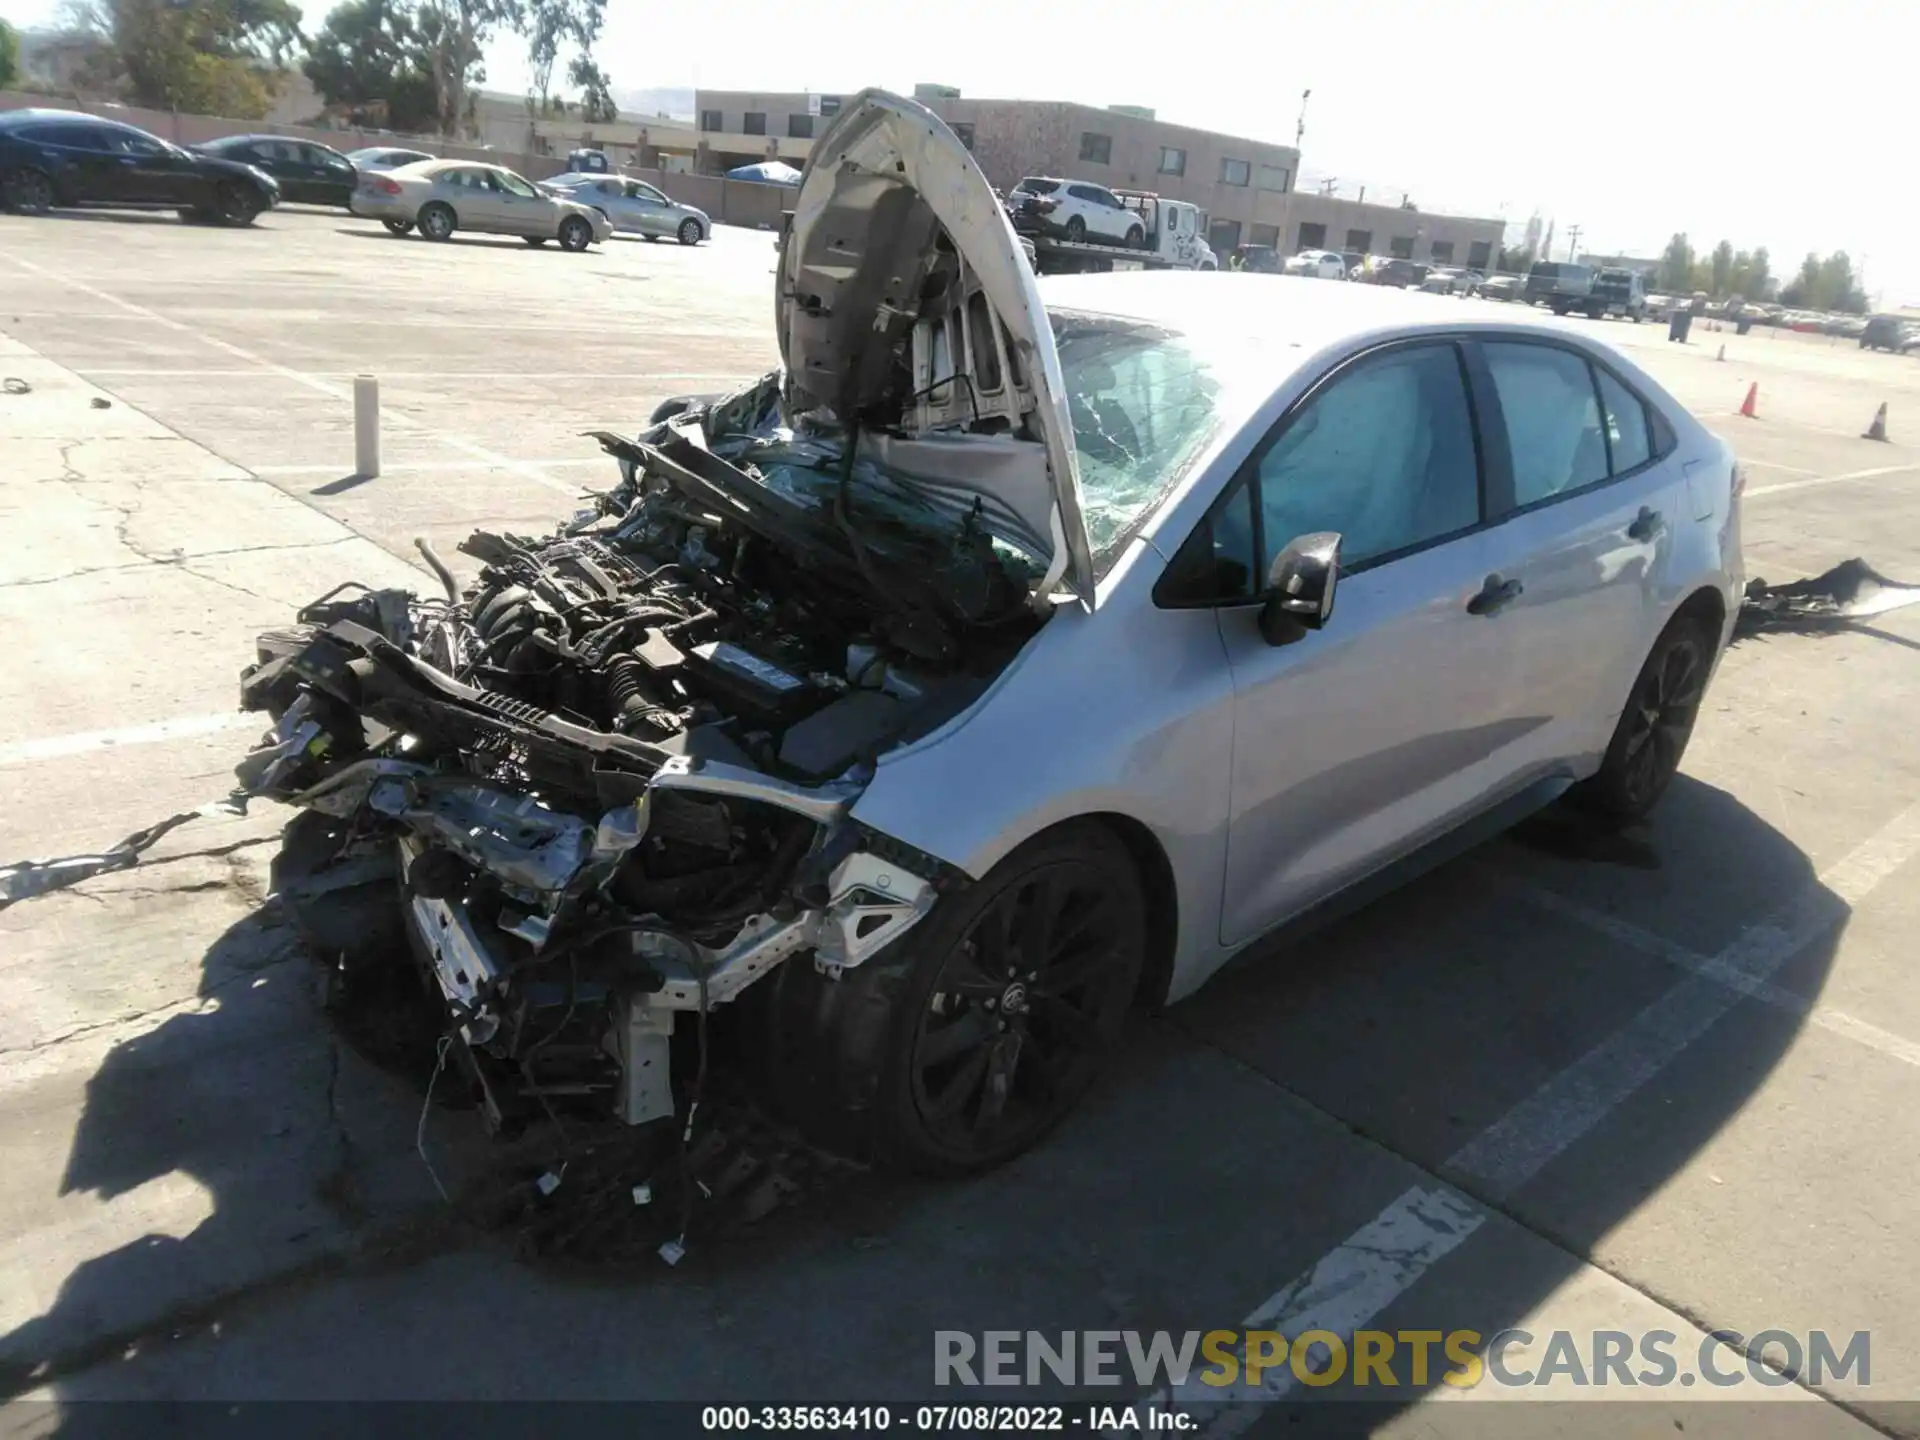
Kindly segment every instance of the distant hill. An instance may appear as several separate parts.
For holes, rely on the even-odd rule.
[[[651,116],[661,114],[691,122],[695,117],[695,90],[690,87],[623,87],[616,85],[612,87],[613,98],[621,111],[637,116]]]

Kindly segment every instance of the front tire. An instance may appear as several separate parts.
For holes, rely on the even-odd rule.
[[[417,218],[418,228],[424,238],[437,242],[448,241],[456,229],[456,217],[451,208],[442,202],[431,202],[421,208]]]
[[[44,214],[53,207],[56,197],[51,179],[43,172],[36,169],[21,168],[12,171],[0,178],[0,207],[15,213],[31,215]]]
[[[404,236],[412,232],[415,227],[413,221],[394,220],[388,219],[381,222],[384,227],[392,234],[396,236]]]
[[[677,240],[684,246],[692,246],[698,244],[703,237],[702,227],[696,219],[688,218],[682,222],[677,231]]]
[[[1676,774],[1695,723],[1711,668],[1715,639],[1704,622],[1691,616],[1677,617],[1659,637],[1635,681],[1599,770],[1569,793],[1581,807],[1611,822],[1626,824],[1642,820],[1653,810]]]
[[[235,182],[221,184],[215,193],[214,213],[221,224],[234,227],[245,227],[253,224],[264,207],[259,195],[249,187]]]
[[[1145,247],[1145,234],[1143,228],[1139,226],[1134,226],[1129,228],[1125,238],[1126,247],[1139,249]]]
[[[561,249],[573,253],[585,251],[592,242],[594,234],[592,225],[583,218],[576,215],[563,219],[559,227],[558,237]]]
[[[770,1002],[771,1092],[800,1111],[796,1118],[822,1144],[896,1168],[949,1177],[992,1169],[1031,1146],[1070,1113],[1099,1075],[1121,1032],[1144,965],[1146,916],[1139,876],[1123,844],[1099,824],[1077,821],[1021,845],[971,888],[942,899],[912,933],[836,982],[804,963],[783,966]]]

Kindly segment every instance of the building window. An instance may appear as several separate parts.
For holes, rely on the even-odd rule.
[[[1449,263],[1453,260],[1454,242],[1450,241],[1436,241],[1431,244],[1431,254],[1433,261],[1440,263]]]
[[[1257,246],[1264,246],[1277,249],[1279,244],[1279,230],[1277,225],[1263,224],[1256,224],[1251,227],[1250,236],[1250,244]]]
[[[1262,190],[1283,193],[1288,190],[1291,176],[1290,167],[1263,164],[1259,167],[1258,188]]]
[[[750,135],[766,135],[766,112],[745,112],[743,119],[744,133]]]
[[[1162,147],[1158,169],[1158,173],[1166,175],[1183,176],[1186,168],[1187,154],[1185,148],[1171,147]]]
[[[1371,251],[1371,232],[1367,230],[1349,229],[1346,235],[1345,250],[1365,254]]]
[[[1326,245],[1326,226],[1322,223],[1305,222],[1300,225],[1298,236],[1298,249],[1323,249]]]
[[[722,111],[715,109],[703,109],[700,114],[700,120],[699,129],[704,132],[720,132],[723,128],[723,122]]]
[[[1083,162],[1104,165],[1110,163],[1111,139],[1109,135],[1093,132],[1083,132],[1080,138],[1079,159]]]
[[[810,139],[813,135],[813,117],[809,115],[790,114],[788,120],[788,138],[801,139]]]
[[[1414,242],[1412,237],[1394,237],[1390,242],[1390,255],[1394,258],[1411,259],[1413,254],[1413,246]]]
[[[974,147],[975,137],[975,125],[970,122],[955,122],[949,127],[967,150],[972,151]]]
[[[1250,183],[1250,162],[1243,160],[1222,158],[1220,165],[1220,182],[1229,185],[1245,187]]]
[[[822,95],[819,101],[819,114],[823,117],[834,117],[839,113],[841,105],[841,97]]]
[[[1208,238],[1210,247],[1219,255],[1224,256],[1237,248],[1240,242],[1241,225],[1239,221],[1225,220],[1215,220],[1210,225]]]
[[[1468,263],[1471,268],[1484,270],[1491,263],[1492,253],[1491,241],[1479,240],[1470,243],[1468,255]]]

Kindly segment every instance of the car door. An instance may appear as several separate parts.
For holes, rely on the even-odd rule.
[[[108,126],[95,123],[75,121],[35,126],[27,134],[46,151],[50,163],[60,171],[59,180],[64,193],[81,203],[108,204],[125,203],[130,185],[129,169],[109,142]]]
[[[315,203],[338,206],[346,206],[357,184],[358,176],[355,167],[345,156],[319,145],[303,142],[302,149],[315,177]]]
[[[479,167],[463,167],[437,172],[435,183],[439,195],[455,208],[458,227],[481,232],[499,232],[506,226],[498,193],[492,182],[490,172]]]
[[[1378,347],[1337,367],[1263,439],[1191,544],[1208,546],[1224,586],[1243,585],[1242,600],[1219,605],[1218,622],[1235,686],[1231,813],[1221,919],[1222,943],[1240,944],[1434,837],[1504,792],[1511,777],[1513,663],[1499,635],[1468,608],[1484,581],[1483,487],[1461,351],[1448,339]],[[1265,576],[1275,554],[1296,537],[1329,529],[1343,536],[1335,606],[1325,626],[1278,646],[1262,637],[1255,577]]]
[[[676,228],[676,219],[670,203],[664,194],[641,182],[627,181],[624,186],[627,197],[628,219],[622,227],[636,229],[641,233],[661,236],[672,234]]]
[[[121,175],[121,198],[124,203],[167,207],[203,204],[206,187],[193,158],[142,132],[128,127],[109,126],[107,141]]]
[[[508,233],[526,236],[551,236],[557,233],[561,211],[558,203],[541,193],[530,182],[510,171],[496,169],[486,172],[494,190],[502,227]]]
[[[1487,531],[1488,588],[1507,597],[1488,601],[1487,626],[1502,633],[1516,660],[1521,713],[1530,727],[1524,764],[1539,775],[1605,748],[1630,686],[1662,623],[1662,593],[1670,570],[1675,530],[1696,520],[1683,475],[1672,459],[1673,433],[1619,375],[1581,349],[1539,338],[1469,343],[1466,349],[1490,459],[1491,499],[1495,522]]]

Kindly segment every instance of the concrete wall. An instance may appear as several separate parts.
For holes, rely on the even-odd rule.
[[[389,132],[327,129],[164,112],[97,102],[80,102],[14,91],[0,91],[0,110],[39,107],[78,110],[132,125],[181,145],[193,145],[234,134],[269,133],[308,139],[345,151],[372,145],[412,146],[445,158],[470,160],[505,166],[537,181],[563,171],[566,155],[543,155],[448,144],[435,139],[397,136]],[[715,222],[778,229],[782,210],[791,207],[791,189],[627,164],[612,146],[608,153],[625,174],[656,186],[671,197],[704,210]]]

